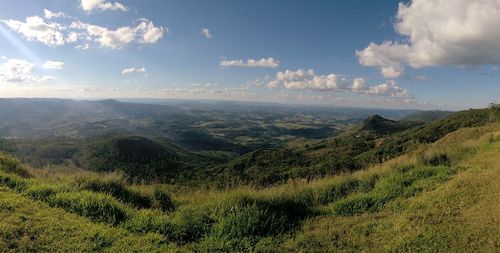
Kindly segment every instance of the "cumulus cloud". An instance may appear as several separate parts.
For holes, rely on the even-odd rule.
[[[279,61],[271,57],[267,58],[262,58],[258,60],[253,59],[249,59],[245,62],[244,60],[225,60],[225,59],[220,61],[220,66],[227,67],[256,67],[271,68],[275,68],[279,66]]]
[[[283,87],[289,89],[316,90],[343,89],[345,89],[349,84],[347,80],[343,77],[334,74],[322,75],[316,75],[313,69],[306,70],[300,69],[296,71],[287,70],[283,72],[278,72],[276,75],[276,79],[269,82],[268,87],[272,88]]]
[[[57,23],[49,23],[44,21],[41,17],[36,16],[26,17],[25,22],[11,19],[7,20],[1,20],[1,22],[8,26],[12,30],[21,34],[27,39],[31,41],[38,41],[48,46],[59,46],[65,44],[65,37],[63,33],[66,27]]]
[[[355,52],[362,65],[380,68],[382,75],[388,78],[395,78],[403,75],[405,65],[417,68],[432,66],[479,66],[489,64],[500,65],[500,29],[500,0],[479,0],[475,1],[465,0],[413,0],[408,3],[400,3],[396,18],[395,31],[403,37],[403,42],[393,41],[386,41],[380,44],[371,43],[363,50]]]
[[[212,36],[208,28],[202,28],[200,32],[201,32],[201,34],[205,36],[205,37],[209,39],[213,37]]]
[[[367,89],[367,85],[365,79],[363,78],[355,78],[352,85],[352,90],[356,91],[360,91],[365,90]]]
[[[335,91],[348,92],[372,95],[396,97],[411,97],[407,90],[399,87],[395,81],[391,81],[373,86],[368,86],[364,78],[355,78],[354,80],[350,80],[345,77],[339,75],[333,74],[317,75],[314,70],[310,69],[309,70],[299,69],[300,70],[292,71],[288,70],[277,73],[275,78],[267,83],[267,87],[272,89],[279,88],[283,88],[291,90],[325,91]]]
[[[164,27],[158,27],[154,26],[153,22],[150,21],[144,18],[142,18],[140,23],[136,26],[135,30],[137,35],[139,38],[139,42],[142,43],[155,43],[160,39],[161,39],[164,34],[164,33],[168,33],[168,28]]]
[[[70,43],[82,42],[84,43],[75,47],[79,49],[87,49],[91,47],[88,42],[93,41],[97,42],[102,47],[106,47],[114,49],[119,49],[130,43],[134,42],[144,44],[150,44],[155,43],[164,36],[164,34],[169,32],[167,27],[155,26],[153,22],[144,18],[136,20],[136,26],[125,26],[114,29],[82,22],[78,20],[72,22],[69,25],[48,21],[49,18],[57,17],[66,14],[62,13],[54,13],[44,9],[46,20],[38,16],[27,17],[25,21],[13,20],[0,20],[5,25],[12,30],[24,36],[27,40],[40,42],[50,47],[61,46]]]
[[[127,11],[128,9],[126,6],[118,2],[116,2],[112,3],[104,0],[81,0],[81,1],[80,5],[83,10],[87,12],[91,12],[94,10],[99,10],[103,11],[108,10],[112,10],[116,11],[118,10],[123,11]]]
[[[412,97],[408,92],[408,91],[402,88],[397,85],[396,81],[392,80],[391,81],[373,86],[369,87],[367,91],[369,95],[370,94],[386,96],[411,98]]]
[[[41,83],[53,79],[52,77],[47,75],[43,76],[33,73],[33,69],[35,64],[28,62],[24,60],[16,59],[8,59],[0,65],[0,81],[3,81],[13,83]]]
[[[142,68],[127,68],[122,71],[122,74],[126,75],[134,73],[146,73],[147,71],[148,70],[144,67],[140,67]]]
[[[50,61],[45,61],[42,66],[44,67],[42,68],[48,69],[61,70],[63,68],[64,64],[64,62],[56,61],[52,61],[48,60]]]
[[[165,32],[168,32],[168,28],[154,26],[153,22],[146,19],[141,19],[139,24],[134,27],[127,26],[118,28],[115,30],[109,29],[105,27],[84,23],[79,21],[73,22],[70,26],[71,28],[85,31],[88,36],[98,42],[101,47],[109,47],[113,49],[118,49],[134,41],[141,43],[155,43],[163,36]]]

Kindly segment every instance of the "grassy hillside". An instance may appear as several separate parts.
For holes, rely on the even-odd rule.
[[[481,126],[500,120],[500,110],[495,107],[484,109],[477,109],[458,112],[441,119],[427,123],[419,123],[407,121],[393,121],[377,115],[372,116],[350,129],[320,141],[312,142],[279,149],[261,149],[236,158],[225,165],[218,177],[219,181],[227,182],[231,180],[241,183],[249,183],[257,185],[267,185],[286,181],[291,179],[306,178],[319,178],[327,175],[331,175],[359,170],[374,164],[380,163],[417,149],[422,145],[434,142],[449,133],[461,128]]]
[[[466,112],[403,134],[422,138],[419,144],[392,159],[360,171],[312,180],[294,180],[282,185],[265,188],[240,187],[221,191],[194,189],[170,185],[130,185],[118,174],[104,174],[86,171],[72,172],[24,168],[17,160],[4,155],[0,156],[0,249],[7,252],[57,250],[74,252],[95,251],[119,252],[124,250],[176,252],[278,252],[395,251],[428,252],[445,251],[492,252],[500,250],[500,220],[496,215],[500,210],[498,199],[499,186],[500,124],[495,122],[497,115],[492,109]],[[248,158],[272,164],[280,154],[262,157],[258,152]]]

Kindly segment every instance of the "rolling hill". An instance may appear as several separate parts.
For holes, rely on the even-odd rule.
[[[30,251],[96,251],[119,252],[126,251],[155,252],[307,252],[314,249],[320,252],[354,251],[395,252],[438,252],[443,251],[494,252],[499,250],[500,226],[498,198],[500,175],[499,167],[500,141],[500,108],[493,107],[488,109],[462,111],[439,120],[388,135],[378,135],[373,147],[359,154],[383,155],[385,161],[364,167],[354,172],[306,180],[292,180],[276,186],[259,188],[244,186],[233,186],[222,191],[163,184],[129,184],[121,175],[84,171],[52,171],[27,168],[16,159],[6,155],[0,155],[0,248],[7,252]],[[176,149],[143,137],[126,136],[102,140],[103,145],[117,151],[111,158],[135,162],[163,156],[170,157]],[[231,161],[234,170],[244,173],[250,169],[264,175],[267,165],[276,166],[285,163],[300,167],[303,159],[284,149],[263,149],[245,155],[239,160]],[[323,142],[313,143],[293,151],[312,158],[316,147],[335,149],[343,146],[342,142],[358,137],[348,134],[331,137]],[[405,147],[390,153],[378,153],[382,148],[392,143]],[[337,139],[337,145],[324,147]],[[281,159],[287,157],[298,159]]]
[[[426,123],[417,123],[404,120],[398,121],[389,120],[377,115],[372,116],[350,129],[320,141],[306,144],[302,146],[287,147],[280,149],[263,149],[241,156],[228,163],[221,172],[222,181],[236,178],[242,182],[260,184],[271,184],[297,178],[313,178],[359,170],[371,165],[389,160],[395,157],[416,149],[425,144],[434,142],[449,133],[464,127],[478,127],[500,120],[500,114],[498,108],[489,108],[464,111],[452,114],[444,118]]]

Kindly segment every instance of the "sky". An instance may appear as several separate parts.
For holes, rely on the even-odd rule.
[[[385,108],[460,109],[486,106],[492,102],[500,102],[500,0],[414,0],[401,2],[396,0],[375,1],[357,0],[283,0],[263,1],[222,0],[206,1],[178,0],[73,0],[1,0],[0,8],[0,97],[53,97],[83,99],[126,98],[160,98],[229,100]]]

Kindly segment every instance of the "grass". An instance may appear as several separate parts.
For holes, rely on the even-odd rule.
[[[413,252],[460,251],[473,252],[496,251],[500,250],[500,225],[498,197],[500,193],[500,159],[500,124],[476,128],[461,129],[446,136],[435,143],[422,146],[414,152],[362,171],[310,181],[293,181],[282,185],[259,189],[248,186],[224,190],[199,191],[186,189],[178,191],[167,185],[130,185],[118,175],[91,173],[40,176],[41,174],[23,169],[19,163],[0,163],[0,250],[8,252],[28,251],[115,252],[133,251],[142,252],[168,252],[187,251],[210,252],[275,252],[408,251]],[[25,170],[30,174],[18,173]]]
[[[334,203],[332,207],[333,213],[337,215],[352,215],[367,212],[372,212],[380,210],[387,203],[399,197],[410,197],[424,190],[429,187],[434,185],[449,178],[456,171],[451,168],[443,166],[404,166],[396,169],[384,177],[377,183],[372,191],[364,193],[349,196]]]
[[[127,208],[109,195],[84,191],[79,192],[68,192],[58,193],[51,197],[49,197],[47,203],[52,206],[61,208],[69,212],[78,214],[84,217],[90,218],[93,222],[101,222],[113,225],[117,225],[126,220],[129,214]]]
[[[75,187],[79,190],[85,190],[100,193],[105,193],[110,195],[118,199],[123,202],[130,204],[138,208],[151,208],[153,200],[148,196],[138,191],[135,191],[127,187],[123,179],[119,177],[115,176],[111,176],[107,175],[106,177],[91,176],[77,177],[74,182]]]
[[[101,252],[105,251],[112,252],[176,252],[176,246],[165,242],[162,236],[157,234],[149,234],[145,236],[136,235],[123,229],[93,222],[76,214],[72,214],[58,208],[52,208],[41,202],[32,200],[9,189],[0,187],[0,248],[2,252]]]
[[[438,173],[431,176],[424,170],[415,174],[416,181],[405,188],[416,186],[423,189],[420,193],[409,196],[402,194],[375,210],[361,211],[353,215],[323,215],[307,220],[300,231],[292,238],[285,241],[282,245],[282,252],[296,250],[318,248],[329,252],[358,251],[381,252],[498,252],[500,248],[500,218],[497,214],[500,210],[498,199],[500,191],[500,161],[498,157],[500,150],[500,132],[498,125],[480,129],[462,129],[431,147],[426,152],[444,152],[452,157],[451,163],[457,166],[453,174],[445,173],[440,177],[439,172],[451,167],[438,166]],[[372,193],[361,194],[349,197],[352,201],[359,200],[360,211],[367,205],[361,204],[375,195],[378,184]],[[459,135],[469,136],[466,142],[455,142]],[[460,152],[461,148],[469,150],[472,143],[476,152]],[[449,177],[444,182],[442,176]],[[392,184],[383,184],[387,187]],[[477,134],[478,130],[483,133]]]

